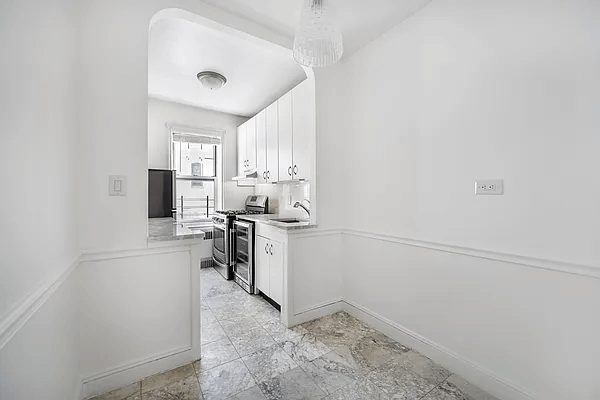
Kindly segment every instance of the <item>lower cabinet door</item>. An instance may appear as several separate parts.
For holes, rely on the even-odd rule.
[[[270,295],[269,297],[281,306],[283,306],[283,266],[284,262],[283,253],[283,244],[278,242],[270,241],[269,247],[270,263]]]
[[[270,261],[271,257],[269,252],[270,248],[270,241],[267,239],[260,236],[256,236],[256,253],[255,258],[256,262],[255,271],[256,287],[263,293],[270,297]]]

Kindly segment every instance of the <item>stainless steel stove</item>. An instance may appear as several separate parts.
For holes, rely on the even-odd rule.
[[[252,195],[247,197],[244,210],[235,210],[217,211],[217,215],[213,217],[213,257],[215,268],[226,280],[234,280],[249,293],[254,293],[255,286],[254,281],[254,224],[250,222],[237,220],[238,215],[261,214],[268,213],[268,196]]]

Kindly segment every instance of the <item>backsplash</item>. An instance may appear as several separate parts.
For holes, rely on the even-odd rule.
[[[310,201],[310,183],[306,182],[293,182],[295,183],[275,184],[258,184],[255,188],[255,194],[268,196],[269,200],[269,213],[274,214],[278,214],[288,217],[307,218],[308,216],[304,210],[300,208],[294,208],[293,205],[297,201],[310,208],[309,199]]]

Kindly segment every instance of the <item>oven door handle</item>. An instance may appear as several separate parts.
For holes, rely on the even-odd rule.
[[[237,230],[235,229],[231,229],[229,233],[230,236],[229,241],[230,260],[231,264],[235,264],[237,260],[237,256],[236,251],[234,248],[236,243],[236,236]]]

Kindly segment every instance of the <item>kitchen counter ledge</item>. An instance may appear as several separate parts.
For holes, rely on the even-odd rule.
[[[261,215],[242,215],[238,216],[238,219],[243,220],[254,222],[263,223],[268,225],[273,226],[286,231],[303,230],[308,229],[317,228],[318,224],[309,222],[308,220],[297,223],[286,223],[275,221],[273,220],[280,219],[300,219],[295,217],[285,216],[277,214],[263,214]]]
[[[208,230],[212,230],[212,221],[176,221],[172,218],[150,218],[148,221],[148,242],[180,241],[190,239],[204,239],[205,233],[199,229],[190,229],[190,227],[204,227]]]

